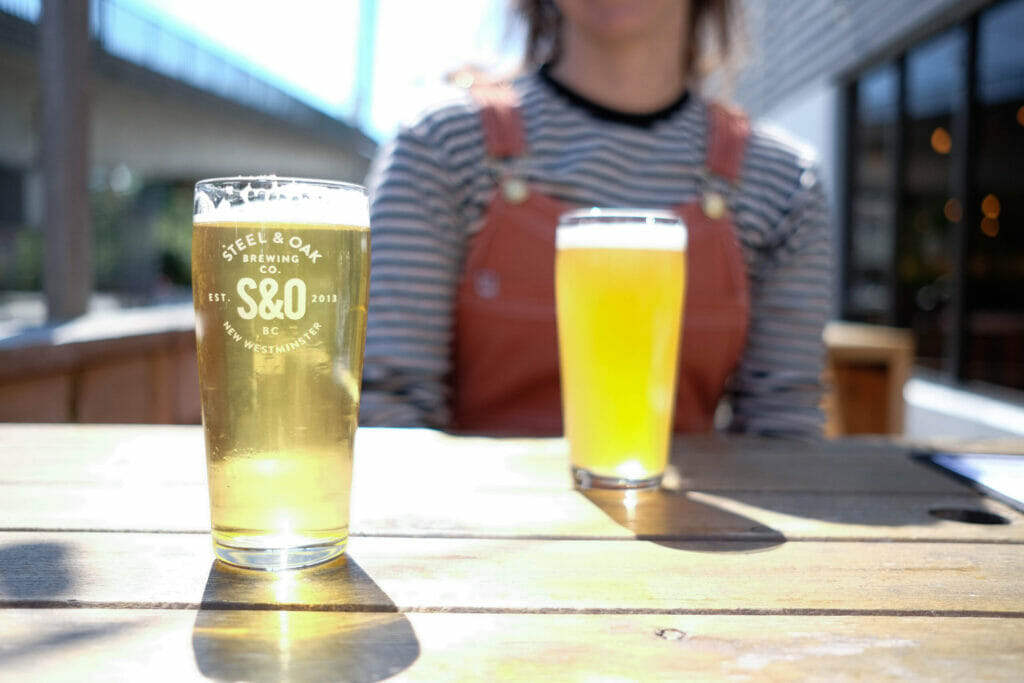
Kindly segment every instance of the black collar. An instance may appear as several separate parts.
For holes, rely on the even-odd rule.
[[[641,128],[649,128],[658,122],[668,119],[685,106],[689,98],[689,91],[684,91],[680,97],[668,105],[653,112],[645,113],[630,113],[614,110],[593,102],[556,80],[551,74],[551,64],[543,64],[538,71],[541,80],[572,104],[585,110],[595,118]]]

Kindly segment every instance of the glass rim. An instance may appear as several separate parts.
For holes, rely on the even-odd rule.
[[[686,225],[683,219],[677,212],[667,209],[660,209],[637,207],[592,207],[569,210],[560,215],[558,225],[567,227],[586,222],[589,218],[598,221],[621,220],[630,222],[645,223],[677,223],[681,225]]]
[[[356,190],[366,194],[367,190],[365,186],[353,182],[316,178],[292,176],[279,176],[271,174],[265,175],[247,175],[212,177],[196,181],[195,188],[197,189],[201,186],[221,186],[233,183],[249,182],[290,184],[311,185],[341,189],[347,189]]]

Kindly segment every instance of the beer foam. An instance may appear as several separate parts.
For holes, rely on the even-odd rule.
[[[281,222],[314,225],[344,225],[369,228],[369,213],[365,189],[357,185],[327,181],[313,181],[268,176],[248,178],[203,180],[198,183],[194,207],[194,223],[203,224],[229,222],[246,223],[266,223]],[[219,198],[216,202],[207,192],[198,191],[203,184],[217,188]]]
[[[631,222],[604,222],[599,223],[565,226],[560,226],[556,233],[556,249],[626,249],[676,251],[685,251],[687,244],[687,230],[681,223],[671,224],[654,224]]]

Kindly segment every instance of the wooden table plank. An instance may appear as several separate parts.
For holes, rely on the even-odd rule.
[[[728,542],[566,541],[487,539],[357,538],[350,540],[351,560],[286,574],[283,580],[274,575],[212,566],[208,537],[196,534],[40,533],[1,533],[0,538],[0,605],[7,607],[82,605],[194,607],[213,600],[223,608],[281,604],[329,606],[334,609],[442,611],[721,613],[866,613],[1024,615],[1024,584],[1019,579],[1023,551],[1020,545],[963,543],[774,542]]]
[[[837,539],[937,540],[1024,543],[1024,515],[996,501],[972,493],[907,495],[779,492],[657,492],[628,496],[612,492],[581,493],[568,488],[540,492],[514,489],[452,491],[432,498],[429,505],[400,488],[364,477],[358,480],[352,503],[352,531],[354,535],[389,536],[577,538],[629,539],[638,537],[668,540],[701,537],[744,540],[783,537],[788,540]],[[161,485],[151,482],[135,485],[37,484],[0,484],[0,530],[75,530],[183,532],[206,533],[210,527],[206,484]],[[1009,523],[996,525],[964,523],[932,516],[931,510],[979,510],[996,514]]]
[[[867,539],[898,542],[934,540],[1023,543],[1024,539],[1024,515],[1001,503],[972,493],[952,494],[925,493],[895,496],[885,494],[715,491],[697,491],[674,492],[662,491],[630,497],[613,492],[574,493],[590,502],[622,529],[639,538],[665,540],[695,538],[805,540],[844,540]],[[992,514],[1001,524],[968,523],[937,516],[933,512],[979,512]],[[582,514],[574,512],[571,519],[583,520]],[[609,530],[607,537],[615,537]]]
[[[81,483],[91,486],[142,484],[148,482],[161,485],[205,484],[206,476],[202,429],[196,426],[84,425],[3,424],[0,428],[0,484],[47,483]]]
[[[205,483],[161,486],[158,482],[149,481],[136,484],[111,483],[91,485],[80,482],[48,484],[30,483],[0,484],[0,528],[10,530],[67,530],[181,532],[208,533],[210,528],[209,499]]]
[[[907,446],[858,440],[816,443],[734,437],[680,437],[675,440],[672,463],[666,484],[671,489],[715,491],[890,493],[961,493],[964,487],[941,474],[909,460]],[[5,460],[0,482],[17,483],[83,482],[88,484],[154,482],[170,485],[205,482],[204,450],[200,426],[123,427],[68,425],[5,425],[0,432],[0,450]],[[355,479],[388,480],[390,485],[421,491],[427,486],[441,490],[564,490],[569,484],[567,447],[563,439],[501,439],[458,437],[434,431],[360,428],[356,444]]]
[[[359,430],[352,509],[352,533],[366,535],[515,536],[558,538],[690,538],[698,535],[755,540],[766,535],[794,540],[807,538],[1024,541],[1024,516],[906,458],[905,449],[860,442],[830,444],[822,454],[809,445],[760,440],[699,438],[680,440],[680,464],[701,476],[670,478],[671,490],[637,496],[635,506],[623,505],[621,494],[574,492],[565,470],[564,442],[557,439],[540,440],[459,438],[425,430],[367,430]],[[193,427],[116,427],[12,425],[0,430],[0,527],[10,529],[205,532],[209,526],[201,429]],[[929,510],[949,507],[993,512],[1012,522],[995,528],[936,519]],[[821,490],[814,490],[810,480],[828,480]],[[892,495],[894,486],[912,489],[900,496]],[[429,506],[422,501],[425,490],[431,491]],[[764,490],[751,490],[768,479]]]
[[[548,680],[685,680],[689,679],[800,680],[819,678],[827,671],[829,680],[883,680],[913,678],[928,680],[1020,680],[1014,661],[1024,649],[1024,630],[1017,619],[769,616],[393,614],[207,610],[43,610],[0,611],[0,678],[7,680],[150,680],[156,671],[168,680],[380,680],[395,673],[403,680]]]
[[[963,487],[946,476],[909,459],[912,448],[904,444],[858,439],[818,442],[801,442],[736,436],[732,437],[680,437],[674,444],[671,468],[666,474],[666,487],[687,490],[722,491],[902,494],[915,493],[962,493]]]

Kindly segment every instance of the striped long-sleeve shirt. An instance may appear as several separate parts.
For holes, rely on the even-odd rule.
[[[467,93],[459,93],[402,129],[378,157],[370,180],[372,260],[369,315],[361,419],[367,425],[447,427],[448,423],[454,298],[470,239],[482,226],[485,211],[496,190],[496,169],[486,152],[478,105]],[[811,161],[794,147],[756,126],[749,140],[738,184],[712,178],[730,205],[748,272],[752,311],[747,345],[728,390],[732,430],[765,434],[814,435],[821,433],[822,330],[828,313],[831,260],[826,202]],[[698,200],[703,190],[709,107],[693,94],[652,115],[627,115],[600,108],[562,87],[541,70],[515,80],[529,152],[515,162],[517,173],[539,190],[573,205],[667,207]]]

